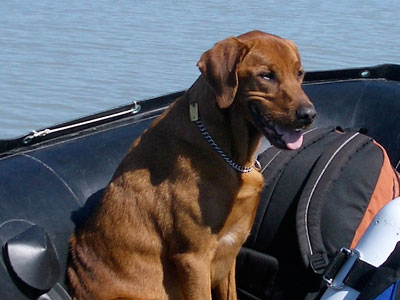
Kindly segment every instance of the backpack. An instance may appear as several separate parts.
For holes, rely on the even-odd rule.
[[[387,203],[399,195],[399,178],[392,166],[384,148],[362,131],[346,130],[339,128],[313,128],[304,134],[304,141],[302,147],[296,151],[282,150],[271,146],[258,157],[265,180],[265,187],[263,191],[252,231],[237,259],[237,287],[239,300],[255,300],[318,299],[325,285],[321,278],[340,247],[353,248],[365,231],[376,213]]]

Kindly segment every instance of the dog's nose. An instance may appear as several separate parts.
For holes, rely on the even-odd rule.
[[[315,108],[312,106],[307,105],[302,105],[296,110],[296,114],[297,120],[302,124],[300,125],[306,126],[310,125],[314,120],[317,114]]]

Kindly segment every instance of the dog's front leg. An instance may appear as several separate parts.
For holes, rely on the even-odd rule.
[[[235,260],[228,274],[213,290],[213,300],[237,300],[236,286],[235,271],[236,266],[236,262]]]
[[[210,259],[201,255],[193,253],[183,253],[175,256],[175,262],[178,272],[180,283],[181,288],[184,300],[212,300],[211,293]]]

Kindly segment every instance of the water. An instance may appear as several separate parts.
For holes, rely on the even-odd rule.
[[[11,138],[35,129],[42,128],[127,103],[188,88],[199,74],[196,64],[201,54],[219,40],[255,29],[266,31],[294,40],[299,47],[305,69],[309,71],[367,66],[385,63],[400,63],[400,29],[399,24],[400,0],[360,1],[341,0],[331,1],[245,1],[241,0],[221,1],[168,1],[98,0],[94,1],[74,0],[63,1],[45,0],[28,1],[24,0],[1,0],[0,8],[0,138]]]

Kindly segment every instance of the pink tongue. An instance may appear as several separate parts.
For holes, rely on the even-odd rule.
[[[298,131],[286,129],[276,126],[276,130],[278,134],[282,135],[282,139],[285,143],[287,148],[291,150],[294,150],[300,148],[302,144],[303,140],[303,136],[302,131]]]

